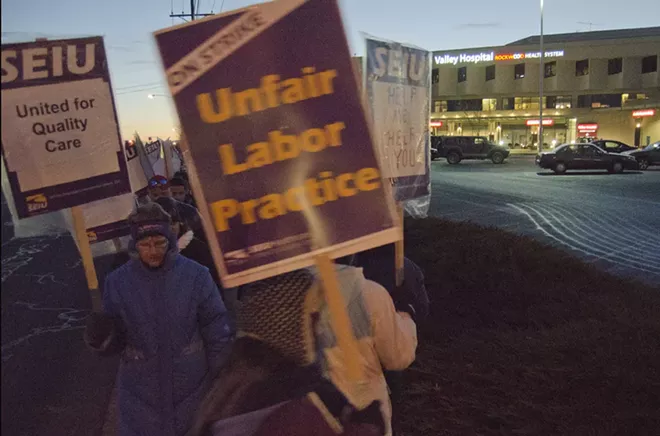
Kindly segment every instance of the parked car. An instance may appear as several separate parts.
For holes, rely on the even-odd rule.
[[[451,164],[458,164],[461,160],[468,159],[489,159],[496,164],[501,164],[509,156],[510,152],[507,147],[496,145],[487,138],[479,136],[434,136],[432,139],[432,148],[437,149],[436,158],[444,157]]]
[[[638,163],[641,170],[646,170],[649,166],[654,165],[660,165],[660,141],[651,144],[640,150],[635,150],[624,153],[625,154],[634,157]]]
[[[600,169],[607,170],[612,173],[621,173],[625,170],[635,170],[640,167],[634,157],[620,154],[608,153],[591,143],[581,143],[577,144],[565,144],[560,146],[549,152],[545,152],[536,156],[536,163],[539,167],[552,170],[558,174],[562,174],[569,170],[593,170]]]
[[[611,153],[621,153],[636,150],[637,148],[626,144],[619,141],[611,140],[600,139],[591,142],[596,145],[605,151]]]
[[[439,158],[440,158],[439,151],[436,147],[433,141],[432,140],[430,149],[431,153],[431,160],[435,160]]]

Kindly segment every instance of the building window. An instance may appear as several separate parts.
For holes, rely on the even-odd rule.
[[[589,74],[589,61],[590,60],[586,59],[585,60],[581,60],[576,62],[576,68],[575,72],[576,76],[585,76]]]
[[[513,110],[514,108],[514,98],[512,97],[508,98],[503,98],[502,103],[502,109],[505,110]]]
[[[444,101],[435,101],[434,104],[434,112],[437,113],[443,112],[447,112],[448,109],[446,100],[442,100]]]
[[[458,83],[465,82],[467,79],[467,67],[459,67],[457,71],[457,79]]]
[[[497,99],[493,98],[489,98],[491,99],[483,99],[482,102],[482,110],[485,111],[493,111],[497,110]]]
[[[539,97],[515,97],[514,102],[514,110],[522,110],[539,109]],[[543,97],[544,108],[547,100],[547,97]]]
[[[618,74],[622,72],[623,63],[622,58],[614,58],[608,60],[608,75],[614,75]]]
[[[582,95],[578,96],[577,107],[580,108],[603,108],[622,107],[622,94],[596,94],[594,95]]]
[[[642,74],[657,72],[658,68],[658,57],[656,56],[647,56],[649,57],[644,57],[642,60]]]
[[[432,84],[436,84],[439,83],[439,68],[438,70],[437,68],[432,70]]]
[[[523,63],[524,64],[519,64],[515,65],[514,70],[514,78],[517,79],[521,79],[525,77],[525,64]]]
[[[644,100],[648,99],[648,96],[644,93],[625,93],[621,95],[622,101],[622,105],[625,105],[627,101]]]
[[[466,100],[448,100],[447,103],[449,112],[466,111],[482,111],[482,99],[468,99]]]
[[[555,77],[556,75],[556,61],[551,61],[553,62],[548,62],[544,64],[544,77],[546,78]]]
[[[546,100],[546,104],[545,108],[550,109],[563,109],[572,107],[572,96],[548,96]]]
[[[495,79],[495,73],[496,75],[495,69],[495,65],[490,65],[492,66],[487,66],[485,72],[485,81],[490,81]]]

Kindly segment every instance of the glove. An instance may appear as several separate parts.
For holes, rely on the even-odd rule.
[[[93,312],[87,319],[86,328],[84,334],[84,339],[87,345],[95,351],[103,355],[108,355],[115,354],[122,351],[125,346],[125,329],[121,319],[112,317],[104,313]]]
[[[408,290],[406,286],[406,281],[400,286],[395,288],[391,295],[395,307],[398,312],[403,312],[408,313],[415,322],[417,317],[417,312],[415,308],[415,302],[414,295]]]

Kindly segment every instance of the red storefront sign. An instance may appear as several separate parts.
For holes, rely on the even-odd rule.
[[[529,126],[538,126],[539,124],[539,119],[531,119],[526,121],[526,125]],[[550,126],[554,125],[554,119],[543,119],[542,124],[543,122],[543,126]]]

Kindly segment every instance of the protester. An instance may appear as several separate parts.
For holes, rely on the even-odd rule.
[[[181,177],[173,177],[170,181],[170,190],[173,198],[178,201],[187,204],[196,208],[195,202],[190,190],[188,181]]]
[[[397,307],[405,307],[411,300],[415,309],[415,319],[417,323],[422,322],[428,316],[430,304],[424,281],[424,275],[420,267],[411,260],[404,257],[404,282],[400,287],[396,287],[395,256],[395,244],[390,244],[359,253],[355,256],[354,265],[362,268],[365,277],[378,283],[389,291]],[[402,375],[400,371],[384,371],[385,378],[390,391],[392,406],[392,423],[398,422],[397,405],[400,401],[402,382]]]
[[[196,208],[188,204],[181,202],[177,202],[177,208],[179,209],[179,213],[186,223],[189,229],[191,229],[200,237],[204,234],[200,215]],[[172,196],[171,188],[168,179],[160,175],[156,175],[151,178],[148,183],[148,194],[152,202],[155,201],[159,198],[166,197],[171,198]]]
[[[348,435],[360,436],[383,435],[384,426],[378,403],[374,402],[361,410],[355,409],[330,381],[324,380],[316,363],[317,351],[315,345],[314,324],[322,304],[322,295],[313,275],[307,270],[298,270],[250,284],[244,287],[237,315],[238,337],[227,363],[200,407],[189,436],[313,436]]]
[[[180,215],[175,200],[171,198],[162,197],[155,201],[163,208],[163,210],[171,216],[172,224],[172,230],[177,239],[177,245],[180,253],[184,256],[195,261],[208,268],[214,281],[219,288],[222,294],[223,289],[220,281],[219,276],[208,245],[194,233],[194,231],[188,228],[187,225]]]
[[[391,435],[391,407],[386,380],[382,370],[401,370],[406,368],[414,361],[417,344],[417,334],[414,319],[415,314],[414,301],[402,299],[400,305],[395,305],[387,290],[377,283],[366,279],[361,269],[351,266],[354,256],[338,259],[335,269],[340,289],[347,307],[347,311],[359,346],[361,363],[365,369],[365,379],[362,386],[352,383],[347,374],[347,365],[338,347],[330,322],[330,315],[326,305],[322,312],[318,332],[319,347],[323,352],[324,372],[357,408],[362,408],[374,400],[379,400],[386,427],[386,434]]]
[[[123,353],[118,374],[119,435],[168,436],[180,436],[186,433],[196,409],[229,352],[232,335],[225,307],[207,268],[179,254],[169,215],[155,202],[140,207],[128,217],[132,235],[131,248],[135,257],[106,278],[103,295],[103,312],[90,317],[85,334],[86,344],[101,354]]]
[[[163,176],[159,175],[155,175],[149,179],[148,184],[148,194],[151,200],[154,201],[161,197],[171,197],[171,193],[169,183],[167,178]]]

